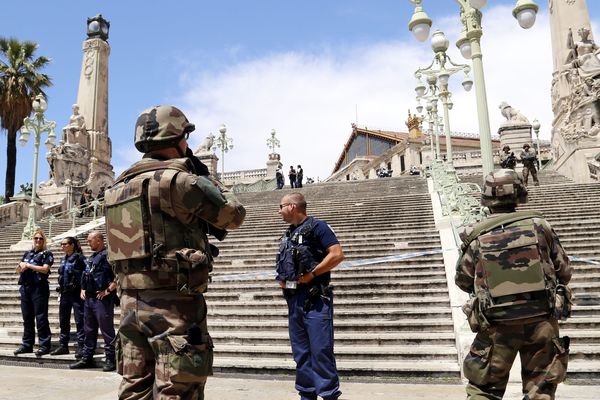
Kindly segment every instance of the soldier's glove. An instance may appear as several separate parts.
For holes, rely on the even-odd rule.
[[[183,248],[183,249],[176,251],[176,254],[178,259],[189,263],[191,266],[193,268],[199,265],[208,264],[208,258],[205,252],[199,250],[187,248]]]

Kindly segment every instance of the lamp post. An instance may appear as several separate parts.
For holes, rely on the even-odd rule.
[[[450,92],[448,86],[450,76],[462,71],[465,75],[462,84],[466,91],[470,91],[472,87],[473,82],[469,76],[470,68],[468,65],[454,63],[446,53],[450,43],[442,31],[437,31],[432,35],[431,42],[431,47],[435,54],[434,58],[428,67],[419,68],[415,73],[415,77],[420,81],[415,89],[418,103],[421,98],[427,98],[426,93],[430,94],[429,98],[433,101],[436,114],[437,112],[437,101],[440,100],[443,107],[446,144],[447,159],[451,164],[453,159],[451,138],[450,134],[449,111],[453,105]],[[428,89],[425,87],[421,81],[421,76],[427,76]],[[440,156],[438,146],[438,157]]]
[[[271,137],[267,139],[267,145],[271,150],[271,154],[275,154],[276,148],[280,148],[280,143],[279,139],[276,138],[276,130],[272,129],[271,133]]]
[[[222,157],[222,163],[221,182],[224,178],[224,173],[225,155],[229,150],[233,148],[233,140],[226,136],[227,129],[225,124],[221,124],[219,128],[220,135],[216,138],[216,146],[221,149]]]
[[[541,125],[539,121],[538,121],[536,117],[532,123],[532,126],[536,136],[536,144],[538,171],[539,171],[541,167],[540,152],[539,136],[539,132]]]
[[[32,103],[32,107],[34,114],[33,118],[28,117],[24,118],[23,125],[21,129],[21,135],[19,141],[23,147],[25,146],[32,131],[34,135],[34,153],[33,176],[31,199],[29,207],[29,211],[28,220],[22,235],[22,240],[31,240],[33,234],[38,228],[35,221],[35,211],[37,180],[37,172],[39,148],[42,133],[48,132],[48,137],[45,142],[48,152],[53,148],[56,136],[54,130],[56,123],[45,119],[43,114],[47,109],[47,104],[43,95],[38,94]]]
[[[478,120],[482,161],[482,167],[484,176],[493,171],[493,161],[491,135],[483,66],[480,40],[483,33],[481,23],[482,14],[480,9],[486,5],[487,0],[454,0],[460,5],[460,17],[463,27],[462,32],[456,44],[465,58],[472,59],[475,80]],[[408,0],[415,5],[415,11],[408,26],[418,40],[423,42],[427,39],[432,22],[421,6],[424,0]],[[536,14],[539,8],[532,0],[518,0],[512,12],[522,28],[529,29],[535,22]]]
[[[432,165],[436,158],[434,145],[434,119],[431,112],[431,108],[428,109],[426,114],[421,120],[422,123],[427,123],[428,125],[428,129],[430,140],[429,138],[430,149],[432,157]]]

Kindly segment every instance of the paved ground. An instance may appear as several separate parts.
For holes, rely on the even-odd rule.
[[[103,400],[115,399],[120,378],[116,373],[104,373],[99,370],[74,370],[0,365],[1,388],[0,393],[0,400],[26,399],[31,400],[51,400],[55,399],[66,400],[74,399]],[[293,388],[293,381],[286,379],[251,379],[240,377],[217,376],[209,378],[206,389],[206,400],[293,400],[298,398]],[[419,385],[383,383],[342,382],[342,389],[344,393],[339,400],[377,400],[400,399],[404,400],[431,399],[457,400],[465,398],[463,386],[457,385]],[[560,385],[557,394],[557,400],[600,400],[600,386]],[[504,399],[521,399],[519,386],[516,382],[511,384]]]

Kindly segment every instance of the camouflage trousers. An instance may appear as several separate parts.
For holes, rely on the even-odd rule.
[[[464,373],[469,382],[466,389],[468,398],[473,400],[490,399],[502,399],[509,379],[509,374],[517,353],[521,356],[521,366],[522,388],[526,399],[537,400],[547,400],[554,399],[557,384],[563,381],[566,375],[568,352],[564,347],[563,340],[558,337],[558,325],[556,320],[552,319],[523,325],[509,325],[495,326],[483,332],[478,333],[464,362]]]
[[[119,388],[119,399],[169,399],[204,400],[204,386],[208,376],[212,374],[213,351],[212,341],[208,333],[206,322],[207,309],[203,295],[184,295],[172,290],[144,290],[124,289],[121,295],[121,322],[117,338],[117,371],[123,378]]]
[[[522,170],[523,180],[523,181],[526,187],[528,184],[528,179],[530,172],[532,177],[532,178],[536,186],[539,185],[539,180],[538,180],[536,167],[532,165],[533,166],[527,167],[529,166],[524,166]]]

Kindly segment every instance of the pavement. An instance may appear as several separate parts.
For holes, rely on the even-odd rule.
[[[0,365],[0,374],[2,385],[0,400],[26,399],[31,400],[69,400],[74,399],[101,400],[116,399],[120,376],[115,373],[105,373],[98,369],[86,370],[75,370],[33,367]],[[298,399],[292,378],[278,376],[254,378],[243,376],[217,375],[208,379],[205,391],[205,400],[289,400]],[[443,384],[410,384],[350,381],[342,381],[341,387],[343,394],[339,400],[380,400],[399,399],[406,400],[429,399],[442,399],[446,400],[465,399],[464,386]],[[557,391],[556,400],[600,400],[600,386],[571,385],[561,384]],[[522,399],[519,382],[510,382],[504,399]]]

